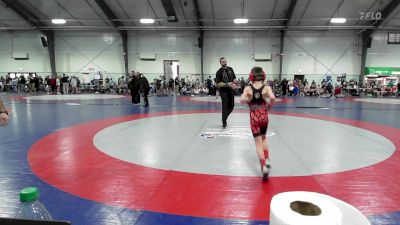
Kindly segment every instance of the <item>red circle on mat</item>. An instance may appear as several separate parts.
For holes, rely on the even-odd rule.
[[[33,172],[39,177],[51,185],[71,194],[87,199],[106,204],[138,210],[143,210],[201,217],[264,220],[269,218],[269,204],[272,196],[278,193],[288,191],[311,191],[326,194],[350,203],[366,214],[386,213],[400,210],[400,179],[396,179],[400,171],[400,155],[398,150],[400,146],[400,129],[368,122],[317,115],[308,115],[296,113],[275,113],[273,114],[317,119],[350,125],[377,133],[387,138],[396,146],[396,150],[391,157],[375,165],[349,171],[309,176],[279,177],[271,177],[268,183],[262,183],[259,177],[243,177],[199,174],[151,168],[122,161],[105,154],[97,149],[93,144],[93,139],[96,133],[112,125],[133,120],[166,115],[221,112],[218,110],[192,110],[190,111],[151,113],[93,121],[60,130],[46,136],[34,144],[28,154],[28,159]]]

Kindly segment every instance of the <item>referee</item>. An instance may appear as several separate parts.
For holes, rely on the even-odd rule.
[[[227,121],[228,117],[233,110],[234,108],[234,90],[236,87],[235,83],[236,81],[236,77],[234,72],[232,68],[227,66],[227,61],[223,56],[220,60],[221,68],[217,71],[216,76],[216,82],[220,90],[220,94],[222,102],[222,127],[226,129],[227,123]]]

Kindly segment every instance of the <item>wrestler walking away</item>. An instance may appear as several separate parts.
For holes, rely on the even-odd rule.
[[[269,158],[269,153],[267,145],[266,133],[268,126],[268,112],[271,108],[275,100],[275,97],[271,88],[271,87],[264,85],[263,82],[266,78],[266,75],[261,67],[253,67],[249,76],[250,81],[251,79],[251,84],[245,88],[241,96],[240,101],[243,104],[248,104],[250,111],[250,123],[256,147],[256,149],[260,164],[263,176],[262,180],[267,182],[269,173],[271,166]]]

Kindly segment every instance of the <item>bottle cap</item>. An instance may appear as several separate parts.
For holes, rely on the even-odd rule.
[[[28,202],[33,201],[37,199],[39,195],[39,192],[37,188],[35,187],[28,187],[30,188],[26,188],[22,190],[21,189],[20,196],[20,201],[23,202]]]

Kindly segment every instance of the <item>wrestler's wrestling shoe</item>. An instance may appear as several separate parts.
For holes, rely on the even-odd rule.
[[[269,175],[269,167],[268,169],[266,165],[265,164],[262,168],[263,178],[262,176],[262,181],[268,181]]]
[[[266,159],[266,160],[265,164],[268,169],[272,168],[271,167],[271,163],[269,159]]]
[[[266,159],[265,164],[262,168],[263,177],[262,180],[264,181],[268,181],[270,169],[271,168],[271,164],[269,159]]]

